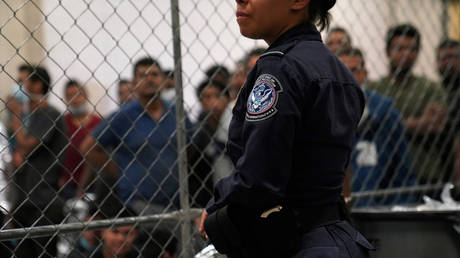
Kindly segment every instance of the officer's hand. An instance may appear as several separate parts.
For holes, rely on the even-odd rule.
[[[205,210],[204,210],[201,216],[201,220],[199,226],[199,230],[201,234],[202,235],[207,239],[209,239],[205,231],[204,226],[204,222],[208,215],[207,211]]]

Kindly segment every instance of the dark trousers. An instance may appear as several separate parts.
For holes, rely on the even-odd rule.
[[[369,258],[369,251],[373,249],[372,245],[356,230],[346,221],[339,222],[324,226],[318,227],[302,235],[300,250],[292,258],[362,258]]]
[[[30,203],[21,206],[14,211],[13,218],[15,224],[17,228],[35,226],[42,226],[60,223],[63,218],[62,206],[58,204],[53,204],[46,208],[40,208]],[[49,237],[29,238],[21,239],[14,250],[15,257],[57,257],[57,235]]]

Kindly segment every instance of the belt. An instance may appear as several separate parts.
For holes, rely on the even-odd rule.
[[[293,213],[296,219],[298,225],[300,229],[304,232],[310,231],[315,228],[335,223],[340,221],[344,219],[340,205],[341,204],[332,204],[330,205],[317,206],[307,207],[290,207],[290,209]]]

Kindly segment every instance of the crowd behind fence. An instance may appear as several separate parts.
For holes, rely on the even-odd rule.
[[[207,241],[196,231],[197,218],[213,194],[213,186],[219,179],[232,173],[235,166],[225,152],[228,129],[239,90],[244,86],[246,76],[267,48],[261,43],[241,43],[240,37],[229,24],[228,10],[234,12],[233,1],[191,1],[180,6],[177,0],[166,4],[153,1],[61,1],[55,3],[38,1],[2,1],[0,27],[1,43],[16,51],[2,61],[1,78],[9,92],[2,99],[3,106],[0,127],[0,211],[0,256],[36,257],[41,256],[93,257],[120,255],[151,257],[188,257],[205,247]],[[351,20],[334,23],[324,36],[324,43],[349,69],[366,94],[366,106],[345,170],[344,195],[351,198],[350,206],[354,208],[382,207],[421,204],[424,194],[437,199],[445,183],[460,183],[460,35],[446,32],[459,30],[454,11],[460,9],[460,1],[399,1],[402,5],[386,4],[400,13],[419,2],[421,10],[437,18],[423,22],[436,25],[443,15],[443,35],[434,42],[432,36],[440,32],[414,26],[422,17],[417,16],[407,22],[392,22],[376,37],[372,25],[357,38]],[[360,11],[352,17],[361,17],[360,26],[366,28],[366,22],[378,22],[363,17],[382,7],[382,1],[361,1]],[[6,32],[13,22],[27,32],[25,37],[19,41]],[[27,58],[31,54],[23,51],[31,41],[37,44],[42,56]],[[54,35],[44,41],[40,27],[52,27]],[[69,49],[69,56],[55,56],[62,44]],[[381,45],[380,55],[367,54],[365,50]],[[33,13],[41,18],[30,26],[26,18]],[[424,8],[436,2],[439,12]],[[336,12],[351,12],[342,3]],[[197,35],[201,34],[212,35],[207,42]],[[126,47],[126,40],[133,42],[135,47]],[[435,56],[432,65],[425,56]],[[115,74],[115,80],[107,78],[106,74]],[[93,26],[83,23],[93,19]],[[61,40],[52,41],[55,33]],[[459,198],[458,188],[452,194]]]

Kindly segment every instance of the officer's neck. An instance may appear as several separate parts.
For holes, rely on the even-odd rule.
[[[278,29],[269,35],[263,37],[263,40],[270,46],[280,37],[288,31],[295,27],[304,23],[305,22],[305,18],[304,17],[298,18],[300,17],[292,17],[290,21],[288,21],[282,26]]]

